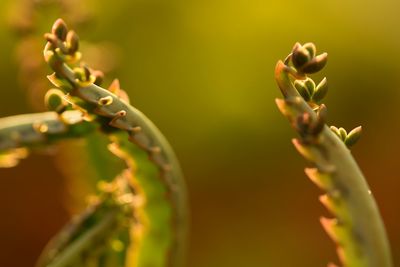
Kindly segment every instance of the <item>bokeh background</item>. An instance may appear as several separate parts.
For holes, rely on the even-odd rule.
[[[106,69],[108,83],[115,77],[120,78],[122,87],[129,92],[132,102],[157,124],[173,146],[181,162],[190,192],[191,228],[188,261],[190,267],[326,266],[329,261],[337,261],[333,244],[320,227],[318,218],[329,213],[317,202],[320,191],[305,176],[302,170],[307,163],[296,153],[289,140],[296,135],[274,105],[274,99],[280,96],[272,75],[276,60],[286,57],[295,42],[314,41],[320,50],[329,52],[329,62],[322,75],[329,77],[330,89],[326,102],[329,112],[329,123],[351,129],[361,124],[364,128],[363,137],[352,151],[367,178],[378,203],[388,231],[396,267],[400,265],[400,176],[399,172],[400,90],[400,16],[400,2],[396,0],[317,1],[210,0],[56,1],[2,0],[0,4],[0,117],[41,109],[43,91],[50,86],[44,75],[49,71],[41,60],[42,37],[59,15],[69,24],[75,25],[87,52],[87,61]],[[38,153],[21,162],[15,169],[0,169],[0,266],[14,267],[31,266],[47,241],[69,219],[68,196],[68,180],[60,165],[72,164],[86,168],[77,155],[54,164],[54,154]]]

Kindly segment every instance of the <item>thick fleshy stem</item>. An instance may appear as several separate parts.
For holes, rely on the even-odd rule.
[[[18,115],[2,118],[0,118],[0,167],[12,167],[16,165],[18,161],[26,156],[29,149],[39,147],[44,147],[59,140],[82,137],[90,133],[96,129],[97,124],[85,121],[83,112],[76,110],[67,110],[60,113],[50,111],[48,112]]]
[[[169,204],[172,213],[169,223],[171,227],[168,231],[174,235],[165,256],[168,266],[183,266],[186,234],[186,223],[187,211],[185,186],[179,164],[171,147],[165,138],[154,124],[141,112],[129,104],[129,100],[126,93],[120,88],[117,80],[107,89],[98,86],[102,76],[101,72],[95,71],[80,62],[81,55],[79,51],[79,40],[76,34],[68,29],[63,20],[58,19],[54,24],[51,32],[44,35],[48,42],[44,50],[44,57],[49,66],[53,69],[54,73],[48,77],[51,82],[65,93],[75,97],[76,102],[98,121],[107,132],[121,130],[127,132],[129,141],[147,153],[150,160],[158,170],[157,183],[161,183],[166,192],[164,198]],[[78,67],[77,63],[81,63]]]
[[[95,197],[93,197],[89,206],[84,212],[74,218],[50,241],[37,262],[36,267],[43,267],[92,266],[89,262],[96,266],[125,266],[120,263],[124,262],[125,254],[124,250],[128,249],[128,244],[134,241],[129,238],[124,243],[118,239],[118,236],[122,236],[134,226],[136,222],[135,210],[134,206],[136,201],[134,191],[130,183],[131,178],[131,172],[125,171],[110,183],[102,183],[99,187],[100,193]],[[118,254],[124,255],[120,258]]]
[[[275,78],[285,99],[277,99],[276,102],[280,110],[289,120],[301,137],[292,141],[301,155],[315,166],[305,170],[310,179],[327,193],[321,196],[320,200],[336,218],[321,218],[321,223],[329,235],[337,244],[338,255],[344,266],[351,267],[389,267],[393,266],[391,258],[389,245],[383,223],[377,206],[366,181],[361,171],[352,156],[348,147],[356,142],[360,135],[361,128],[356,128],[348,134],[343,130],[331,129],[325,125],[326,107],[322,104],[309,101],[316,92],[304,93],[309,87],[304,83],[308,79],[307,75],[321,70],[326,63],[327,53],[317,56],[314,44],[308,43],[304,45],[296,44],[291,54],[283,61],[278,62],[275,69]],[[318,94],[325,96],[326,92],[326,87],[323,92]],[[322,99],[317,94],[318,102]]]

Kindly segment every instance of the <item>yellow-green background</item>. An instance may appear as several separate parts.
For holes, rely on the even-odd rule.
[[[107,41],[115,45],[117,66],[106,78],[119,77],[123,88],[128,91],[132,102],[157,124],[173,146],[181,162],[186,178],[190,195],[191,219],[191,234],[188,259],[190,267],[256,267],[261,266],[296,267],[325,266],[328,261],[337,261],[333,244],[320,227],[318,218],[327,212],[318,202],[319,190],[305,176],[302,170],[306,163],[295,151],[289,140],[296,135],[274,105],[274,98],[280,96],[273,77],[275,61],[286,56],[295,42],[315,42],[318,48],[329,53],[329,62],[322,75],[329,77],[330,89],[326,102],[329,112],[329,123],[349,129],[359,125],[364,127],[363,137],[352,151],[366,176],[380,207],[389,235],[396,267],[400,265],[400,159],[399,155],[400,107],[400,2],[396,0],[326,0],[283,1],[251,0],[170,0],[92,1],[84,7],[77,5],[76,9],[90,8],[94,18],[79,33],[82,39],[92,42]],[[65,203],[65,179],[52,162],[52,156],[36,155],[22,162],[19,167],[0,171],[0,266],[9,267],[32,266],[43,245],[68,219]],[[15,46],[19,39],[9,27],[10,18],[19,19],[24,14],[8,12],[11,1],[0,1],[0,116],[31,112],[18,79],[18,66],[15,55]],[[37,34],[42,35],[60,13],[39,13],[40,29]]]

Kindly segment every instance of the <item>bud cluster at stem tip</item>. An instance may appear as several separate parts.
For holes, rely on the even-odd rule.
[[[319,55],[316,55],[316,46],[312,43],[307,43],[303,45],[296,43],[292,51],[291,57],[293,65],[299,73],[304,74],[310,74],[315,73],[319,71],[326,65],[327,59],[327,53],[323,53]]]
[[[79,46],[79,38],[75,32],[71,30],[68,30],[68,28],[66,24],[62,19],[58,19],[53,25],[52,29],[51,34],[46,34],[45,36],[51,43],[59,48],[66,54],[73,55],[77,52],[78,52]],[[57,41],[61,41],[65,45],[61,46],[57,42]]]
[[[73,31],[68,29],[66,24],[62,19],[58,19],[53,25],[51,33],[46,33],[44,37],[48,40],[48,44],[45,49],[45,58],[48,63],[54,67],[58,67],[60,62],[71,64],[79,63],[81,59],[81,54],[79,51],[79,36]],[[92,83],[99,85],[102,81],[104,76],[102,72],[97,70],[92,70],[83,64],[79,64],[81,66],[73,68],[75,82],[80,84],[82,87]],[[56,81],[56,77],[52,77],[52,81]]]

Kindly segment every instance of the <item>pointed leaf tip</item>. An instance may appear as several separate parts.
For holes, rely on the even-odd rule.
[[[293,65],[297,68],[297,69],[302,67],[308,63],[311,59],[311,58],[310,54],[308,50],[302,46],[296,46],[293,51],[292,58]]]
[[[347,137],[346,137],[345,141],[344,141],[347,147],[350,147],[357,143],[357,142],[360,138],[362,133],[362,126],[358,126],[348,133]]]
[[[66,37],[66,39],[68,51],[69,54],[72,55],[78,51],[79,49],[79,38],[77,34],[73,31],[69,31]]]
[[[314,43],[310,42],[306,43],[303,46],[304,48],[308,50],[309,53],[311,58],[314,58],[316,54],[316,47]]]
[[[345,141],[347,136],[347,132],[344,128],[340,127],[338,130],[340,135],[341,140],[344,141]]]
[[[312,74],[318,72],[324,68],[327,62],[328,54],[326,53],[324,53],[315,57],[311,60],[302,66],[299,70],[300,71],[307,74]]]
[[[294,85],[294,86],[297,90],[300,95],[302,96],[305,101],[309,101],[311,97],[311,95],[310,91],[304,81],[300,80],[295,80]]]
[[[66,23],[60,18],[56,20],[52,27],[52,33],[56,36],[61,40],[64,41],[66,38],[68,31],[68,29]]]
[[[322,100],[326,95],[328,91],[328,85],[326,77],[316,86],[316,87],[315,91],[312,98],[313,98],[314,102],[319,103],[322,101]]]
[[[339,238],[338,236],[337,229],[336,229],[338,225],[337,223],[337,219],[332,218],[320,217],[320,222],[322,226],[330,238],[333,240],[337,243],[339,242]]]
[[[114,79],[108,88],[109,91],[115,94],[120,90],[120,84],[119,79]]]

